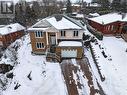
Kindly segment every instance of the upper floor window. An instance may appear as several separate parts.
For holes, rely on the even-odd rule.
[[[62,31],[61,29],[61,36],[65,36],[66,35],[66,31]]]
[[[36,31],[35,33],[35,37],[43,37],[43,32],[41,31]]]
[[[73,37],[74,36],[78,36],[78,31],[74,31]]]
[[[44,47],[44,43],[40,42],[37,42],[36,44],[36,48],[39,49],[45,48]]]

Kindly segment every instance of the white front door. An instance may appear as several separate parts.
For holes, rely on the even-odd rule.
[[[55,45],[56,43],[56,37],[54,36],[50,36],[51,45]]]
[[[63,49],[61,51],[61,57],[68,58],[76,58],[77,56],[77,50],[71,49],[73,50],[69,50]]]

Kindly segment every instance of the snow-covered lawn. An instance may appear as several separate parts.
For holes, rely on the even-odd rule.
[[[127,48],[127,44],[124,40],[120,38],[110,37],[104,37],[103,41],[98,41],[98,44],[92,43],[92,46],[95,52],[98,64],[100,66],[101,72],[105,77],[106,78],[104,82],[101,82],[101,84],[103,88],[107,95],[127,95],[127,71],[126,73],[127,65],[127,54],[126,50]],[[95,76],[99,77],[98,76],[98,75],[96,71],[95,66],[92,65],[95,65],[91,63],[93,71],[94,70],[95,70],[94,72]],[[106,56],[108,57],[104,57],[103,53],[101,52],[104,51]],[[91,56],[86,55],[89,57]],[[92,62],[91,60],[90,62]]]
[[[11,83],[8,85],[6,90],[1,93],[4,95],[66,95],[67,93],[66,87],[64,81],[63,74],[62,76],[61,69],[59,63],[50,63],[45,61],[45,56],[43,55],[32,55],[31,52],[31,46],[30,42],[29,35],[26,35],[24,38],[24,40],[21,39],[17,40],[20,45],[20,46],[17,52],[18,52],[17,55],[19,64],[16,65],[12,71],[14,75],[14,76]],[[16,85],[18,86],[16,89]],[[4,61],[3,59],[2,62]]]

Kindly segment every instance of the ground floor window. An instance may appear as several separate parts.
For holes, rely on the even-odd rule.
[[[45,48],[44,47],[44,43],[40,42],[37,42],[36,44],[36,48],[39,49]]]

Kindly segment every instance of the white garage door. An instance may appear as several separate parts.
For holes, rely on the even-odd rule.
[[[77,57],[77,50],[72,49],[74,50],[68,50],[65,49],[61,50],[61,57],[68,58],[74,57],[73,58]]]

